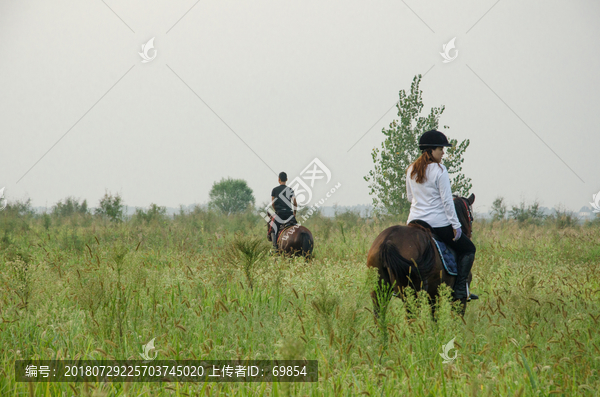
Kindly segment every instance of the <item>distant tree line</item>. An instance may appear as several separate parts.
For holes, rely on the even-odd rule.
[[[562,228],[574,226],[578,224],[579,220],[577,216],[571,211],[566,210],[563,206],[559,205],[552,214],[545,214],[540,207],[540,203],[537,200],[527,206],[523,200],[518,206],[512,205],[509,210],[504,197],[497,197],[493,203],[490,211],[492,222],[507,220],[514,220],[521,224],[531,224],[540,225],[544,223],[553,223]],[[597,216],[593,222],[600,222],[600,216]]]
[[[70,196],[58,201],[49,211],[42,214],[43,222],[47,229],[54,219],[73,217],[98,217],[116,223],[124,221],[126,217],[126,207],[120,194],[105,192],[104,196],[98,201],[98,207],[92,210],[89,206],[86,199],[81,200],[77,198]],[[223,178],[222,180],[213,184],[209,194],[209,208],[214,211],[223,215],[231,215],[254,210],[255,201],[252,189],[248,186],[247,182],[241,179]],[[149,223],[157,221],[163,221],[167,218],[166,207],[151,203],[148,208],[136,208],[135,212],[131,218],[132,222]],[[11,214],[19,216],[35,216],[31,203],[31,199],[9,202],[4,210],[6,214]]]

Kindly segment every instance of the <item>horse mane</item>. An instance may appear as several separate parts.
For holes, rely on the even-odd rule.
[[[454,195],[454,199],[455,207],[457,215],[459,221],[463,227],[463,231],[470,231],[467,233],[467,237],[470,237],[471,232],[471,228],[470,215],[467,210],[466,199],[460,196]],[[456,205],[457,198],[461,205]]]

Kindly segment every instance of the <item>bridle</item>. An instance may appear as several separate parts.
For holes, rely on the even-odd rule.
[[[463,205],[464,204],[468,214],[470,223],[472,223],[474,220],[471,210],[470,205],[467,204],[467,200],[465,198],[461,197],[460,196],[462,203],[463,201]]]

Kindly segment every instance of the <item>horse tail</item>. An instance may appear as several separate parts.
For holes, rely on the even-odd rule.
[[[385,268],[389,269],[396,279],[400,287],[408,286],[412,287],[415,291],[419,291],[422,287],[423,282],[424,282],[433,268],[435,259],[432,247],[428,245],[424,252],[415,260],[412,257],[410,260],[403,257],[394,243],[387,237],[382,244],[380,251],[380,258],[381,262]],[[383,271],[385,282],[392,284],[387,273]]]
[[[407,285],[415,286],[420,284],[418,277],[418,272],[413,263],[402,256],[394,244],[386,238],[382,244],[380,251],[380,260],[383,267],[388,269],[393,275],[397,281],[395,282],[398,284],[404,285],[404,281],[408,281]],[[390,275],[384,271],[383,274],[386,282],[391,285]],[[394,287],[398,287],[401,285],[397,285]]]
[[[305,232],[301,232],[302,244],[302,252],[303,256],[309,257],[312,256],[313,245],[309,234]]]

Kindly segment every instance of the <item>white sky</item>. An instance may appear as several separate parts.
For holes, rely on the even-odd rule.
[[[286,171],[292,179],[316,156],[332,171],[332,181],[343,184],[330,204],[349,205],[372,203],[364,177],[373,166],[370,153],[385,138],[380,131],[396,117],[395,109],[386,114],[349,152],[349,148],[396,102],[399,89],[409,90],[414,75],[429,71],[421,83],[426,111],[442,104],[447,107],[439,126],[449,125],[449,137],[470,140],[463,171],[472,180],[477,212],[486,212],[497,195],[504,196],[510,204],[537,199],[547,208],[562,204],[573,211],[589,205],[593,194],[600,191],[598,110],[600,106],[600,2],[589,1],[365,1],[178,1],[55,0],[51,2],[0,0],[0,184],[9,200],[31,197],[34,206],[50,206],[68,195],[86,199],[94,207],[105,191],[119,192],[129,207],[154,203],[171,207],[206,202],[213,182],[228,176],[247,180],[259,203],[266,201],[277,182],[275,172]],[[439,52],[454,36],[459,54],[453,62],[444,64]],[[137,52],[153,36],[157,57],[145,65]],[[68,131],[66,135],[28,172],[31,167]]]

